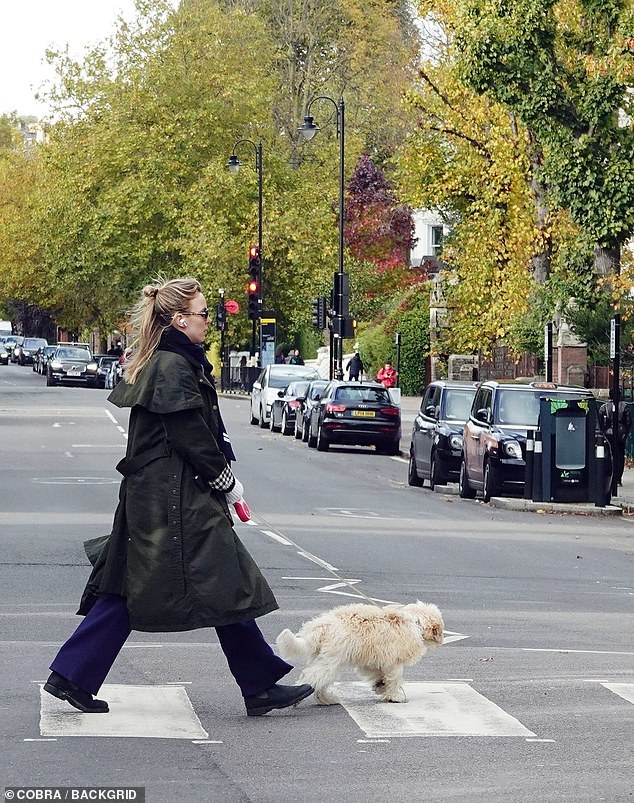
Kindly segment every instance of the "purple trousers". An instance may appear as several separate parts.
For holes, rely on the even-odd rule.
[[[74,632],[61,648],[49,668],[89,693],[97,694],[117,656],[131,632],[125,598],[117,595],[102,594]],[[244,697],[254,695],[267,690],[293,668],[275,654],[264,638],[255,620],[216,627],[216,632],[230,669]]]

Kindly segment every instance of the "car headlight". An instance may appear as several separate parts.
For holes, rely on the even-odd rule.
[[[23,350],[22,354],[24,355],[22,356],[30,356],[30,351],[28,350]]]
[[[52,360],[50,364],[52,370],[58,371],[62,370],[63,366],[64,365],[60,362],[56,360]]]
[[[449,443],[452,450],[456,450],[460,451],[462,449],[463,439],[460,434],[452,434],[449,439]]]
[[[96,372],[98,367],[97,363],[93,362],[88,364],[86,369],[87,371],[92,373]]]
[[[516,441],[506,441],[503,445],[504,452],[508,457],[516,459],[522,459],[522,453],[520,444]]]

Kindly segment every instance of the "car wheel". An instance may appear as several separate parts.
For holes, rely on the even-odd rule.
[[[312,435],[312,428],[309,423],[309,425],[307,441],[307,443],[310,448],[315,448],[317,443],[317,437]]]
[[[415,487],[423,487],[424,481],[418,474],[416,468],[414,456],[410,451],[410,455],[408,467],[408,485]]]
[[[277,424],[275,424],[275,419],[274,415],[275,405],[273,405],[271,409],[270,426],[271,431],[274,432],[280,432],[281,430],[281,426]]]
[[[295,424],[294,435],[295,439],[301,439],[302,437],[302,430],[300,427],[304,426],[300,424],[300,419],[298,415],[296,418]]]
[[[264,411],[264,410],[261,406],[260,408],[259,423],[259,427],[263,429],[268,427],[269,425],[265,418]]]
[[[459,496],[463,499],[473,499],[476,495],[476,491],[469,486],[466,465],[463,457],[460,465],[459,484]]]
[[[318,451],[327,451],[329,447],[329,442],[326,438],[323,433],[323,428],[321,425],[318,430],[317,438],[316,443],[316,447]]]
[[[253,414],[253,408],[251,404],[250,409],[250,424],[253,425],[257,425],[258,421],[258,420]]]
[[[483,473],[483,500],[488,503],[492,497],[497,495],[498,491],[497,484],[495,477],[495,471],[491,464],[490,460],[486,460]]]
[[[292,434],[290,428],[288,424],[286,410],[284,410],[282,414],[281,429],[281,433],[285,436]]]
[[[308,442],[309,438],[309,427],[308,423],[304,420],[302,427],[302,441],[304,442]]]
[[[47,388],[55,385],[56,384],[54,379],[50,373],[51,372],[47,372],[46,381]]]
[[[431,457],[430,474],[430,487],[433,491],[436,486],[442,485],[446,485],[446,481],[442,474],[439,461],[435,453],[433,453]]]

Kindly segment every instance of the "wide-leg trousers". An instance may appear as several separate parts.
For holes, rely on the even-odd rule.
[[[102,594],[71,636],[60,649],[49,668],[93,695],[97,694],[116,658],[131,632],[126,602],[123,597],[111,594]],[[255,695],[268,689],[293,668],[275,654],[264,638],[255,620],[216,627],[216,632],[230,669],[244,697]]]

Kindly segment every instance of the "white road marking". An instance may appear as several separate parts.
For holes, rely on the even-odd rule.
[[[54,428],[61,428],[61,424],[57,422],[56,422],[51,426]]]
[[[207,739],[209,735],[203,728],[192,706],[186,691],[182,686],[151,686],[106,684],[100,691],[100,696],[109,701],[110,711],[107,715],[82,713],[47,693],[40,687],[41,705],[40,732],[42,736],[70,737],[75,736],[182,739]]]
[[[125,444],[121,443],[117,444],[85,444],[82,443],[78,444],[71,444],[71,448],[86,448],[90,449],[101,448],[118,449],[125,448]]]
[[[546,652],[564,653],[585,654],[616,655],[624,655],[629,656],[634,655],[634,652],[616,651],[586,650],[579,650],[562,648],[558,649],[540,648],[522,648],[523,651]]]
[[[118,423],[116,419],[111,412],[111,411],[106,408],[104,408],[104,412],[105,414],[111,421],[113,423],[118,426]]]
[[[634,704],[634,683],[610,683],[604,682],[600,684],[627,701]]]
[[[538,743],[556,743],[556,741],[552,739],[527,738],[526,738],[525,742]]]
[[[224,742],[220,740],[192,740],[193,745],[194,744],[224,744]]]
[[[24,738],[23,741],[26,742],[56,742],[58,738]]]
[[[407,463],[409,462],[408,459],[401,457],[396,456],[392,456],[389,458],[395,461],[403,463]]]
[[[287,546],[292,546],[293,544],[282,536],[272,531],[265,530],[261,530],[262,533],[266,535],[280,543]]]
[[[336,684],[336,691],[345,709],[365,733],[366,738],[395,738],[421,736],[477,736],[536,737],[533,733],[514,717],[464,683],[432,682],[419,682],[403,683],[409,702],[399,704],[379,703],[367,683],[353,682]]]

